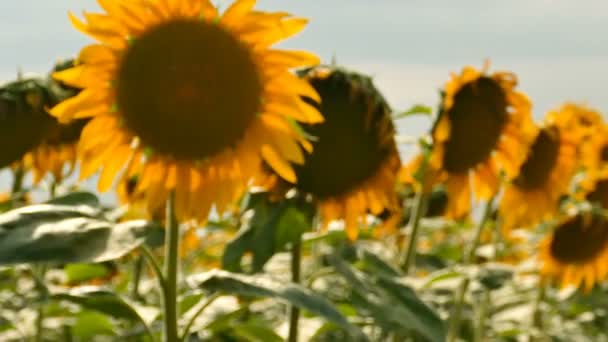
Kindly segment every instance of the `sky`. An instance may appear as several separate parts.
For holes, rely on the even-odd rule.
[[[507,70],[518,74],[519,88],[532,99],[535,118],[541,119],[546,111],[566,101],[582,102],[605,111],[608,107],[608,0],[507,0],[258,0],[258,9],[288,12],[311,19],[309,25],[300,35],[280,45],[281,47],[314,51],[328,64],[334,57],[339,64],[372,76],[376,85],[383,93],[395,111],[404,110],[415,104],[437,105],[438,91],[448,79],[451,72],[459,72],[465,64],[481,67],[486,59],[491,60],[491,70]],[[80,48],[92,41],[71,27],[66,12],[99,11],[94,0],[0,0],[0,80],[13,80],[17,71],[44,73],[50,69],[55,60],[75,55]],[[429,120],[423,118],[400,120],[398,124],[402,134],[417,136],[426,132]],[[225,9],[232,1],[215,1]]]

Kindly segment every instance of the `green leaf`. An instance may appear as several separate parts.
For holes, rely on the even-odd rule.
[[[424,341],[439,342],[445,341],[446,333],[443,323],[437,314],[419,299],[412,289],[398,281],[398,278],[383,276],[367,273],[365,274],[355,269],[336,255],[328,255],[327,260],[345,279],[352,287],[353,294],[352,301],[353,305],[359,308],[361,312],[366,312],[375,319],[376,323],[384,329],[402,334],[420,336]]]
[[[341,327],[351,334],[355,340],[366,341],[367,339],[360,329],[352,324],[325,298],[297,284],[289,283],[285,284],[265,275],[245,276],[247,275],[236,274],[220,270],[214,270],[209,272],[191,277],[190,281],[197,286],[210,291],[218,291],[231,294],[243,296],[260,297],[272,298],[284,301],[322,317],[335,324]]]
[[[66,205],[74,206],[75,205],[87,205],[93,207],[99,207],[100,203],[99,199],[95,194],[88,192],[81,191],[79,192],[72,192],[60,197],[58,197],[48,201],[47,204]]]
[[[145,331],[150,331],[143,317],[139,314],[135,308],[113,292],[98,290],[88,290],[82,291],[77,288],[67,293],[58,293],[51,295],[50,299],[67,301],[80,306],[84,309],[107,315],[116,319],[122,319],[141,324],[145,329]]]
[[[116,335],[114,325],[108,317],[100,313],[88,311],[84,311],[77,314],[75,323],[72,328],[73,335],[83,341],[90,341],[103,335],[110,336]]]
[[[304,212],[293,206],[289,206],[284,209],[279,218],[277,224],[275,238],[275,243],[277,247],[282,248],[288,244],[297,241],[303,234],[311,229],[312,223]]]
[[[233,326],[233,334],[241,338],[246,341],[255,342],[282,342],[283,338],[274,332],[271,328],[263,326],[259,324],[251,323],[246,323]]]
[[[252,213],[251,217],[243,226],[236,237],[226,245],[222,261],[223,269],[234,272],[242,272],[241,261],[246,253],[250,252],[252,256],[251,272],[256,273],[262,271],[266,263],[271,259],[274,254],[283,250],[287,244],[294,241],[311,227],[311,218],[299,207],[306,206],[290,199],[278,203],[269,200],[267,193],[248,194],[248,200],[245,209]]]
[[[416,115],[420,115],[431,116],[433,111],[432,112],[432,108],[424,105],[418,104],[416,104],[407,110],[403,112],[393,115],[393,119],[399,119],[408,117]]]
[[[111,272],[111,269],[107,266],[103,264],[75,263],[77,264],[69,264],[64,267],[64,271],[66,275],[68,284],[71,284],[85,282],[93,279],[105,277],[107,275]]]
[[[0,264],[10,264],[44,262],[66,263],[101,262],[120,258],[139,246],[145,241],[147,236],[154,228],[159,229],[156,224],[141,220],[130,221],[116,224],[97,218],[98,211],[87,206],[72,206],[50,205],[46,204],[21,208],[0,215]]]

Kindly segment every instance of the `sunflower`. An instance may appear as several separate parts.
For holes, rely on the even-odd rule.
[[[542,241],[540,245],[539,256],[541,263],[541,274],[553,278],[558,278],[563,286],[578,286],[583,283],[587,291],[591,289],[595,283],[604,279],[608,274],[608,223],[602,215],[587,212],[574,215],[566,218],[557,225],[553,233]]]
[[[602,121],[600,116],[600,121],[595,124],[586,132],[588,133],[585,141],[582,145],[582,165],[587,175],[587,179],[592,182],[596,179],[608,176],[608,126]]]
[[[334,220],[344,220],[346,233],[350,239],[356,239],[361,224],[365,224],[365,219],[368,213],[378,216],[385,211],[396,212],[398,206],[395,188],[397,177],[401,163],[394,138],[395,131],[391,117],[391,112],[387,103],[373,84],[370,78],[360,74],[335,67],[321,66],[304,71],[301,76],[309,82],[320,95],[321,99],[306,98],[307,102],[317,107],[325,118],[325,123],[313,125],[303,125],[303,129],[307,135],[314,137],[314,153],[305,156],[305,163],[293,166],[299,182],[296,187],[300,194],[310,195],[317,204],[324,227]]]
[[[432,130],[433,148],[429,162],[431,172],[439,172],[446,186],[449,200],[446,216],[453,218],[461,217],[470,211],[471,199],[471,182],[476,199],[488,199],[495,195],[498,189],[501,169],[509,177],[515,176],[526,155],[526,151],[533,138],[536,129],[530,117],[531,103],[523,93],[515,90],[518,81],[514,74],[503,72],[496,72],[490,75],[485,70],[479,71],[471,67],[465,67],[461,75],[453,75],[451,80],[445,86],[441,112]]]
[[[301,163],[305,159],[302,148],[310,148],[310,144],[297,128],[297,122],[312,123],[322,122],[322,117],[315,108],[301,100],[301,96],[319,99],[312,87],[292,73],[290,69],[318,64],[318,57],[306,52],[271,49],[273,44],[302,30],[308,21],[281,12],[270,13],[253,10],[255,0],[237,0],[222,14],[207,0],[151,0],[121,1],[97,0],[106,13],[84,13],[85,22],[70,14],[74,27],[99,41],[81,50],[76,67],[55,74],[56,79],[82,90],[79,95],[54,107],[50,112],[64,122],[80,118],[92,118],[82,132],[79,153],[82,157],[81,178],[87,178],[102,168],[98,188],[102,191],[109,189],[116,178],[140,175],[136,192],[146,194],[147,208],[152,213],[162,207],[170,192],[176,191],[176,215],[181,220],[194,219],[205,220],[212,205],[221,213],[227,205],[241,195],[252,179],[261,174],[263,160],[285,179],[295,182],[297,177],[289,162]]]
[[[25,79],[8,83],[0,87],[0,147],[0,169],[22,160],[25,155],[41,143],[50,127],[52,126],[54,119],[45,112],[44,107],[48,100],[48,93],[43,81],[38,79]]]
[[[536,224],[556,213],[559,207],[560,198],[568,193],[570,184],[578,166],[578,147],[583,137],[581,130],[571,124],[579,116],[566,108],[561,108],[560,110],[552,111],[547,114],[544,125],[538,132],[525,161],[520,168],[518,175],[507,185],[500,203],[499,213],[502,220],[502,228],[506,235],[514,228],[531,226]]]

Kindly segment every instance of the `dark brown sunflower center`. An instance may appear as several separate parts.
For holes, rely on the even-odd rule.
[[[554,258],[563,263],[583,263],[592,260],[601,252],[608,247],[608,226],[605,220],[599,215],[595,215],[590,218],[577,215],[556,228],[550,246],[550,253]]]
[[[260,109],[262,90],[261,79],[249,50],[220,26],[199,21],[178,20],[159,25],[137,38],[127,50],[120,66],[117,81],[117,102],[119,110],[124,117],[126,127],[139,136],[144,145],[158,152],[180,159],[197,160],[203,159],[237,143]]]
[[[505,93],[499,84],[494,80],[488,77],[482,77],[465,85],[455,94],[452,108],[443,115],[448,115],[450,123],[450,137],[446,143],[443,164],[445,169],[452,173],[462,173],[482,162],[492,153],[501,135],[502,130],[507,120],[507,110],[508,106]]]
[[[602,147],[600,153],[600,157],[602,162],[608,162],[608,144]]]
[[[543,186],[548,179],[552,171],[556,165],[559,153],[559,131],[553,127],[541,129],[533,144],[526,160],[521,167],[518,177],[514,180],[514,184],[519,187],[525,189],[535,189]]]
[[[321,104],[316,104],[309,100],[308,102],[316,106],[325,118],[325,123],[303,127],[307,132],[318,139],[314,144],[313,154],[307,155],[305,165],[295,165],[299,188],[320,198],[324,198],[342,195],[355,188],[374,175],[387,159],[390,154],[396,152],[393,138],[394,130],[387,104],[368,79],[335,70],[331,75],[324,79],[314,78],[310,81],[321,97]]]
[[[608,209],[608,179],[604,179],[597,182],[593,191],[586,195],[586,199],[590,202],[601,205],[603,209]]]

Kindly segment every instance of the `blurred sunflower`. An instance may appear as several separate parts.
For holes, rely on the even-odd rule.
[[[513,228],[532,226],[556,213],[559,207],[560,198],[568,193],[570,184],[578,166],[578,147],[582,142],[583,137],[580,129],[572,125],[577,116],[576,112],[563,108],[556,111],[552,111],[547,114],[544,125],[538,132],[525,161],[520,168],[518,175],[506,187],[500,202],[499,212],[502,219],[502,230],[508,236]]]
[[[570,216],[558,224],[553,233],[542,241],[540,245],[539,255],[542,275],[558,279],[563,287],[571,285],[577,287],[583,283],[587,292],[599,281],[605,279],[608,274],[608,221],[601,215],[588,212]]]
[[[38,183],[49,171],[53,176],[55,182],[59,183],[67,176],[71,174],[75,166],[77,154],[76,147],[80,137],[83,128],[89,120],[87,119],[80,119],[66,124],[62,124],[53,119],[53,122],[41,143],[34,149],[27,154],[24,159],[26,167],[31,168],[33,172],[34,179],[34,183]],[[66,165],[68,168],[67,172],[65,169]]]
[[[0,168],[4,168],[16,162],[21,161],[25,154],[32,150],[41,143],[49,129],[53,124],[54,119],[45,112],[44,108],[49,96],[43,81],[36,79],[26,79],[8,83],[0,87],[0,147]]]
[[[301,31],[307,25],[305,19],[291,17],[284,12],[270,13],[253,10],[255,0],[237,0],[222,14],[207,0],[190,0],[117,1],[97,0],[106,13],[100,14],[84,13],[86,23],[70,14],[73,26],[100,42],[84,48],[79,55],[78,66],[55,74],[56,79],[83,90],[79,95],[54,107],[51,112],[63,122],[81,118],[93,118],[83,131],[79,151],[82,155],[81,178],[86,178],[102,168],[98,188],[106,191],[120,172],[126,172],[127,176],[140,175],[136,192],[146,193],[148,211],[154,212],[163,205],[170,192],[176,190],[176,213],[179,219],[205,219],[213,203],[220,213],[243,192],[252,179],[261,174],[262,159],[286,180],[296,182],[295,174],[288,161],[302,163],[305,155],[299,146],[310,147],[304,136],[297,129],[296,121],[308,123],[322,122],[322,118],[316,109],[300,99],[302,95],[318,100],[318,95],[310,85],[293,74],[289,69],[318,64],[318,57],[305,52],[270,49],[272,45]]]
[[[397,176],[400,166],[400,160],[394,137],[395,131],[391,117],[391,112],[387,103],[368,77],[339,68],[323,66],[306,70],[302,77],[309,82],[320,95],[320,99],[309,98],[305,100],[318,108],[325,118],[325,123],[314,125],[304,125],[303,128],[307,135],[314,137],[314,152],[305,156],[305,163],[294,166],[298,181],[297,188],[301,194],[311,195],[318,204],[324,227],[333,220],[343,219],[348,237],[356,240],[360,224],[364,224],[367,214],[379,215],[385,211],[393,212],[398,206],[395,188]]]
[[[429,162],[430,172],[439,172],[441,180],[445,182],[449,200],[446,216],[456,218],[466,215],[470,211],[471,197],[471,181],[475,199],[489,199],[498,191],[500,172],[504,171],[508,177],[514,177],[525,159],[527,150],[536,130],[530,117],[531,103],[523,93],[515,90],[517,83],[516,76],[510,73],[498,72],[488,75],[485,69],[479,71],[471,67],[465,67],[461,75],[453,75],[451,80],[445,86],[442,109],[432,131],[433,149]]]
[[[596,179],[608,176],[608,127],[605,123],[601,122],[597,124],[589,132],[587,139],[582,145],[582,164],[586,173],[587,179],[592,182]]]
[[[13,82],[1,90],[0,98],[2,117],[2,129],[7,131],[2,133],[0,139],[5,142],[2,154],[2,167],[11,162],[23,161],[23,166],[27,169],[31,169],[34,174],[34,183],[38,183],[48,172],[53,174],[56,182],[60,182],[63,178],[73,170],[76,158],[76,146],[81,132],[88,119],[82,119],[66,124],[59,123],[56,118],[49,115],[46,109],[57,104],[60,100],[76,95],[76,90],[52,81],[35,78]],[[64,173],[65,166],[69,167],[68,173]],[[58,64],[57,68],[67,64],[63,63]]]

